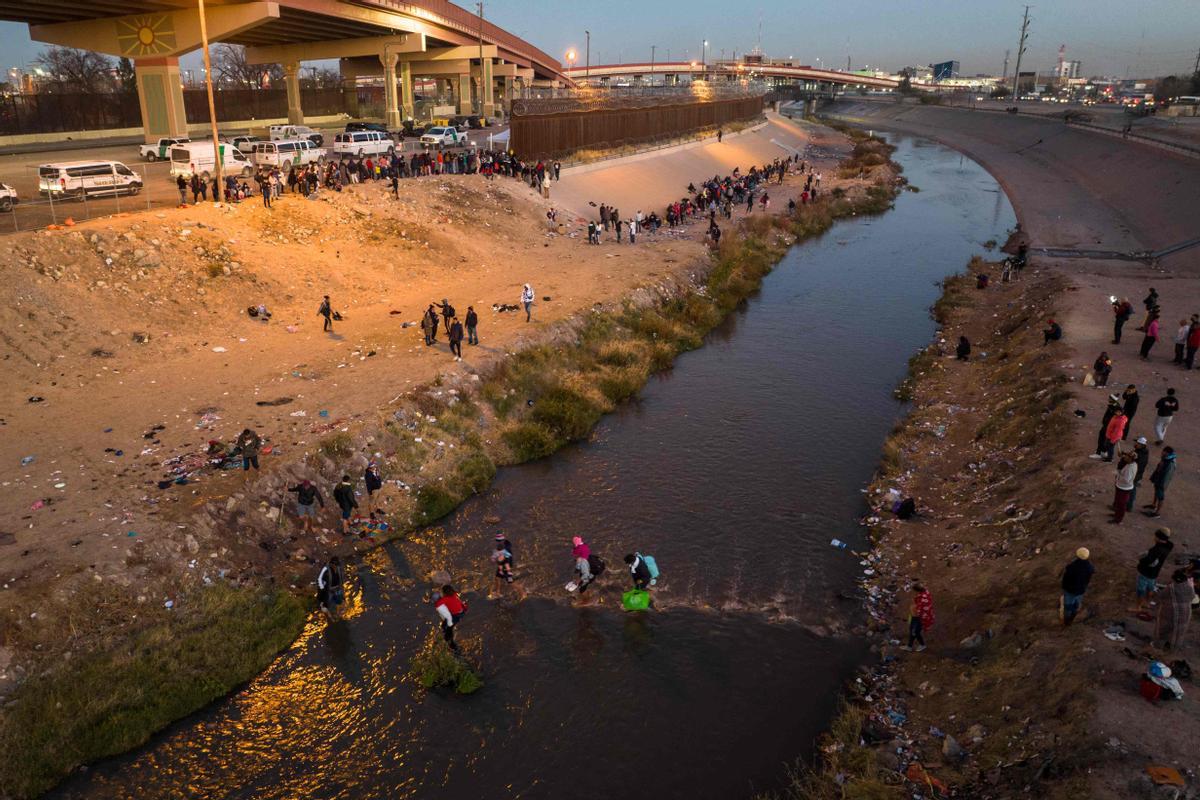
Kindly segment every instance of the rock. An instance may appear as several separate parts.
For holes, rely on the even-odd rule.
[[[977,743],[981,742],[986,737],[986,730],[982,725],[977,723],[970,726],[967,731],[967,736],[972,742]]]
[[[975,633],[961,641],[959,645],[965,648],[972,649],[980,647],[983,642],[983,636],[979,633]]]
[[[893,771],[899,771],[900,767],[900,760],[894,748],[884,747],[877,751],[876,756],[876,761],[880,766]]]
[[[187,534],[185,537],[185,544],[189,553],[194,554],[198,553],[200,548],[198,542],[193,535]]]
[[[947,734],[943,741],[942,752],[945,757],[953,759],[959,759],[965,756],[966,752],[951,735]]]
[[[136,343],[146,343],[150,341],[151,337],[150,333],[146,332],[134,331],[130,339]]]

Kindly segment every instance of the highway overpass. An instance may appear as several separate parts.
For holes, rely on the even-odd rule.
[[[448,81],[458,100],[460,113],[494,114],[499,92],[504,99],[523,86],[556,86],[570,82],[558,61],[535,47],[448,0],[208,0],[205,14],[209,41],[245,45],[250,63],[281,63],[285,70],[290,122],[303,122],[299,77],[301,61],[340,58],[344,76],[383,75],[388,125],[395,126],[414,113],[413,78],[430,77]],[[0,0],[0,20],[28,23],[32,40],[130,58],[134,63],[146,141],[162,136],[181,136],[187,133],[178,57],[201,47],[199,16],[196,0]]]
[[[653,76],[661,76],[669,83],[681,78],[719,80],[752,79],[788,83],[808,83],[820,85],[860,86],[872,89],[896,89],[899,84],[897,80],[834,70],[822,69],[801,65],[778,64],[738,61],[717,61],[705,65],[695,62],[667,62],[574,66],[564,71],[574,81],[588,83],[614,83],[626,80],[640,83]]]

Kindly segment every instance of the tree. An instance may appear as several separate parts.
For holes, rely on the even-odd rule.
[[[326,67],[305,69],[301,79],[301,87],[307,89],[328,89],[341,88],[342,80],[340,72]]]
[[[1160,101],[1183,95],[1189,95],[1194,96],[1200,94],[1200,72],[1190,76],[1181,75],[1164,77],[1157,80],[1154,92],[1156,100]]]
[[[898,86],[898,92],[902,94],[910,94],[914,91],[912,85],[911,76],[907,74],[903,74]]]
[[[239,45],[221,44],[216,47],[212,61],[215,81],[239,88],[264,88],[275,85],[283,80],[283,70],[280,64],[251,64],[247,62],[245,48]]]
[[[43,68],[49,75],[51,84],[60,91],[70,91],[84,93],[100,93],[113,91],[115,85],[112,60],[106,56],[92,51],[66,47],[52,46],[43,51],[34,62]]]
[[[130,59],[126,57],[122,57],[117,61],[116,76],[117,84],[122,92],[130,93],[136,92],[137,88],[136,75],[134,67]]]
[[[991,91],[990,96],[994,99],[999,99],[1006,98],[1011,94],[1011,90],[1003,86],[997,86]]]

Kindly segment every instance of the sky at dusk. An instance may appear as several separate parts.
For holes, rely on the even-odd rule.
[[[562,60],[568,48],[575,47],[584,61],[585,28],[591,30],[591,63],[650,61],[652,45],[658,60],[700,59],[703,39],[709,40],[709,58],[743,53],[759,44],[769,56],[792,56],[807,64],[845,68],[848,55],[854,68],[878,66],[888,70],[946,60],[960,60],[963,74],[1000,74],[1007,48],[1015,56],[1023,3],[976,0],[907,0],[885,3],[874,0],[752,0],[748,2],[696,0],[686,3],[666,3],[653,0],[607,0],[598,4],[544,0],[484,0],[487,18]],[[1124,77],[1190,72],[1200,48],[1200,4],[1195,0],[1046,0],[1032,7],[1029,45],[1021,69],[1049,70],[1055,63],[1060,44],[1067,45],[1067,58],[1081,60],[1084,74]],[[30,40],[24,24],[0,23],[0,59],[4,68],[27,65],[35,59],[43,46]],[[184,57],[185,66],[196,66],[198,54]]]

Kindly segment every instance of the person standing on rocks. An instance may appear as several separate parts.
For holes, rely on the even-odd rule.
[[[1137,561],[1136,606],[1130,610],[1135,613],[1143,613],[1157,590],[1157,578],[1174,547],[1170,529],[1164,527],[1154,531],[1154,542],[1147,552]]]
[[[342,530],[343,535],[348,535],[350,531],[350,520],[354,510],[358,507],[352,480],[349,474],[344,474],[341,480],[335,487],[333,491],[333,497],[340,509]]]
[[[1165,433],[1175,414],[1179,409],[1179,402],[1175,395],[1175,388],[1168,388],[1165,396],[1159,399],[1155,405],[1157,413],[1154,428],[1156,440],[1155,445],[1162,445],[1165,438]]]
[[[934,615],[932,594],[918,581],[912,585],[913,596],[909,612],[909,633],[907,650],[919,652],[926,650],[926,645],[923,634],[931,628],[934,622]]]
[[[186,206],[186,199],[188,187],[188,183],[182,175],[178,175],[176,183],[179,193],[181,206]]]
[[[465,320],[468,344],[476,347],[480,343],[477,334],[478,316],[472,306],[468,306],[467,312]]]
[[[331,303],[329,295],[324,295],[323,300],[318,310],[318,314],[324,317],[323,332],[332,332],[333,328],[332,311]]]
[[[248,471],[252,465],[256,471],[259,470],[259,458],[262,444],[261,439],[257,433],[251,429],[247,428],[241,433],[236,441],[236,445],[239,449],[242,457],[244,471]]]
[[[289,487],[288,491],[297,493],[297,505],[296,510],[304,531],[308,533],[312,533],[312,522],[316,515],[315,505],[319,504],[324,509],[324,501],[318,489],[307,479],[300,482],[297,486]]]
[[[1154,499],[1152,503],[1144,507],[1144,513],[1148,516],[1153,518],[1161,515],[1162,507],[1165,500],[1165,493],[1174,475],[1176,467],[1176,454],[1171,446],[1164,446],[1160,460],[1150,478],[1151,483],[1154,487]]]
[[[373,515],[376,511],[377,507],[374,499],[375,494],[382,489],[383,484],[378,464],[374,461],[370,461],[367,466],[364,472],[364,481],[368,496],[368,512]]]
[[[1064,626],[1070,625],[1075,619],[1081,608],[1083,596],[1095,571],[1094,565],[1090,561],[1090,551],[1085,547],[1079,547],[1076,552],[1076,558],[1070,562],[1064,570],[1061,581],[1062,594],[1060,610],[1060,618]]]
[[[461,346],[464,334],[463,326],[457,317],[453,317],[450,323],[447,333],[450,351],[456,362],[462,362],[462,348]]]
[[[1113,517],[1109,520],[1110,524],[1121,524],[1127,511],[1129,499],[1134,488],[1134,480],[1137,468],[1135,458],[1132,453],[1122,453],[1119,458],[1117,464],[1114,497],[1112,506]]]
[[[534,301],[535,294],[529,283],[525,283],[523,287],[521,298],[521,302],[526,313],[526,319],[527,323],[531,321],[531,311]]]
[[[1129,384],[1122,394],[1121,399],[1122,407],[1127,420],[1126,427],[1122,434],[1121,439],[1126,440],[1132,427],[1132,422],[1140,403],[1140,397],[1138,393],[1137,386],[1133,384]]]
[[[338,618],[338,607],[344,600],[344,593],[340,568],[340,559],[335,554],[319,572],[317,580],[319,609],[331,620]]]

